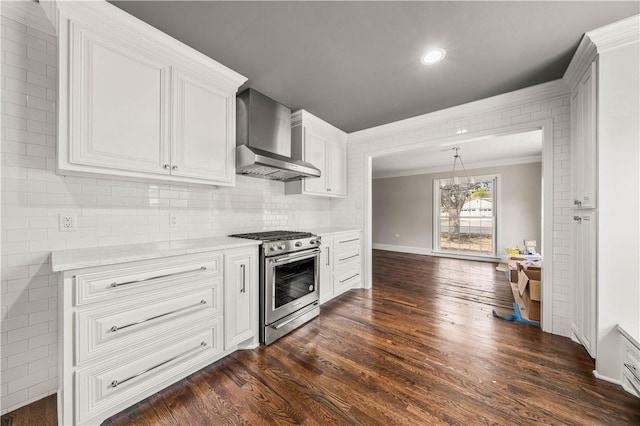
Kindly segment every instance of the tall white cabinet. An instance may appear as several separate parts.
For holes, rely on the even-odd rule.
[[[597,328],[597,159],[597,59],[594,58],[591,62],[585,65],[571,92],[571,129],[572,169],[573,253],[574,257],[573,268],[573,296],[571,329],[573,338],[581,343],[592,357],[596,358]]]
[[[584,71],[572,89],[571,102],[572,193],[573,230],[573,294],[571,330],[573,338],[582,344],[592,357],[596,358],[597,330],[597,162],[597,122],[596,118],[597,104],[597,58],[584,66]]]
[[[285,191],[286,195],[295,194],[301,194],[331,197],[345,197],[347,193],[346,168],[346,133],[303,110],[292,113],[292,157],[314,164],[321,172],[321,176],[317,178],[309,178],[298,181],[285,183]]]
[[[638,212],[638,195],[639,183],[638,160],[640,152],[640,121],[639,116],[640,68],[640,16],[636,15],[585,33],[564,77],[571,90],[572,198],[553,201],[556,207],[571,208],[570,214],[573,219],[561,227],[573,230],[573,246],[570,255],[573,263],[571,309],[571,333],[573,338],[582,344],[595,359],[594,375],[615,382],[623,381],[623,369],[620,334],[611,331],[622,325],[636,342],[640,336],[640,284],[637,278],[639,253],[638,234],[640,227]]]
[[[235,95],[238,88],[246,79],[242,76],[106,2],[41,2],[58,29],[59,57],[58,172],[62,174],[80,174],[93,173],[123,177],[232,186],[235,182]]]

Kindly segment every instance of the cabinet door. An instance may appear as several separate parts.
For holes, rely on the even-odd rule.
[[[574,334],[590,354],[595,358],[596,342],[596,257],[597,248],[596,235],[597,229],[596,212],[590,211],[574,217],[574,243],[576,258],[574,262],[574,272],[573,283],[574,287],[572,320]]]
[[[582,166],[582,106],[582,92],[577,90],[571,94],[571,104],[570,108],[571,114],[571,128],[572,172],[572,183],[573,203],[574,207],[579,207],[582,200],[582,176],[581,172]]]
[[[332,298],[334,294],[333,283],[333,246],[332,239],[323,237],[321,247],[319,276],[320,280],[320,286],[319,291],[320,303],[324,303]]]
[[[152,53],[115,36],[103,33],[72,21],[70,29],[71,70],[69,82],[70,86],[70,140],[59,143],[69,143],[68,158],[59,158],[60,163],[67,161],[76,165],[98,167],[107,171],[111,169],[162,174],[168,174],[169,144],[169,66]]]
[[[595,357],[596,351],[596,284],[597,244],[596,240],[597,234],[596,212],[587,212],[582,214],[581,229],[582,264],[583,270],[582,280],[583,282],[583,311],[583,344],[592,357]]]
[[[171,166],[171,175],[201,179],[223,184],[233,184],[235,175],[234,162],[235,130],[232,111],[235,112],[235,93],[225,93],[216,87],[215,83],[207,81],[198,73],[179,67],[173,67],[173,101],[172,122],[173,128]]]
[[[328,183],[327,186],[329,193],[334,196],[346,196],[346,152],[345,147],[335,143],[327,143],[327,175],[326,179]]]
[[[258,318],[257,314],[258,308],[258,278],[257,249],[238,251],[225,254],[225,348],[227,349],[251,338],[256,336]]]
[[[595,78],[596,66],[595,61],[579,85],[581,85],[582,99],[581,119],[582,123],[582,135],[581,170],[581,181],[582,185],[581,200],[581,207],[586,208],[595,208],[597,202],[596,198],[597,190],[597,155],[596,151],[597,147],[596,128],[596,97]]]
[[[305,179],[303,184],[306,193],[315,194],[327,194],[327,189],[326,182],[327,177],[326,158],[326,140],[320,136],[312,132],[307,128],[303,128],[304,136],[304,160],[312,164],[321,171],[321,177],[317,178]]]

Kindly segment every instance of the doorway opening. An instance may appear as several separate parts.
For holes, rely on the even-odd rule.
[[[466,150],[472,147],[481,147],[480,140],[536,131],[542,140],[542,147],[538,154],[538,181],[540,185],[539,205],[534,214],[540,219],[539,243],[538,247],[541,254],[547,253],[549,259],[542,271],[542,276],[546,286],[542,292],[542,310],[541,325],[544,331],[550,331],[552,325],[551,316],[553,309],[553,291],[551,254],[553,215],[553,122],[549,119],[531,123],[517,124],[498,130],[489,130],[457,135],[368,152],[364,153],[365,190],[364,217],[364,242],[365,246],[364,261],[364,286],[370,289],[372,285],[372,248],[379,248],[389,250],[388,246],[375,244],[374,237],[376,230],[373,226],[374,217],[372,187],[382,177],[390,177],[387,172],[376,167],[376,176],[374,176],[374,160],[377,164],[379,158],[401,159],[397,154],[421,150],[429,152],[429,156],[436,155],[440,151],[448,151],[450,159],[450,151],[453,146],[460,145]],[[498,246],[493,249],[496,256],[493,260],[498,261],[498,256],[505,255],[504,244],[513,245],[522,244],[521,240],[499,244],[505,217],[498,212],[493,218],[496,235],[491,244]],[[429,250],[415,246],[403,251],[408,253],[440,255],[433,245]],[[500,206],[500,201],[512,194],[505,193],[499,181],[493,189],[498,202],[493,206]],[[463,255],[459,257],[475,260],[491,260],[489,256]],[[440,169],[441,177],[451,176],[450,163]],[[427,223],[432,227],[434,212],[430,211]],[[482,168],[481,165],[469,165],[468,169]],[[433,244],[433,228],[428,240]],[[458,253],[452,254],[447,253],[447,257],[457,257]],[[430,195],[434,192],[431,182],[429,188]],[[526,193],[527,188],[526,184],[520,188]],[[467,154],[465,161],[472,156]],[[403,173],[408,176],[414,173]],[[416,154],[410,158],[417,158]],[[473,169],[470,173],[477,173]],[[404,234],[411,235],[411,231]],[[395,236],[393,231],[390,236]]]

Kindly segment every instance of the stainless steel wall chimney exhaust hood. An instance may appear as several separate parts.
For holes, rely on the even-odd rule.
[[[298,180],[309,177],[320,177],[320,170],[309,163],[291,158],[291,109],[250,88],[237,95],[236,112],[236,173],[273,180],[290,181]]]

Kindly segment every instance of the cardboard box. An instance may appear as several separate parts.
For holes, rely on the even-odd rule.
[[[541,282],[541,270],[532,270],[528,269],[520,271],[518,282],[518,291],[524,302],[530,320],[536,321],[540,321]]]
[[[510,282],[514,283],[518,283],[519,278],[518,277],[519,266],[519,262],[525,260],[525,258],[521,257],[517,257],[511,256],[508,263],[510,270]]]

